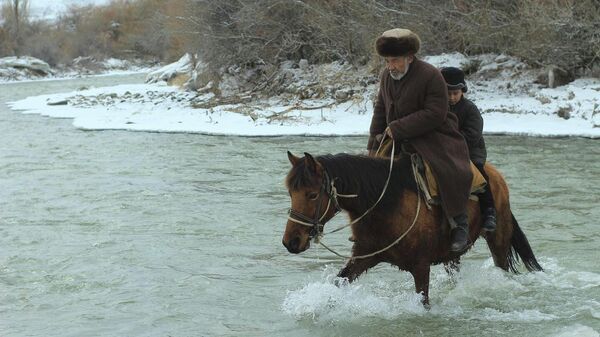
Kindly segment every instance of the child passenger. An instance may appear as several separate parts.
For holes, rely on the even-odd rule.
[[[454,67],[445,67],[440,70],[447,84],[450,111],[458,117],[459,125],[459,130],[464,137],[468,146],[470,159],[478,169],[486,180],[488,184],[484,192],[479,195],[479,203],[483,219],[482,224],[482,229],[489,232],[494,231],[496,226],[496,214],[493,197],[489,183],[489,179],[484,169],[487,153],[482,133],[483,129],[483,120],[479,110],[475,104],[464,96],[468,89],[464,77],[464,73],[461,69]]]

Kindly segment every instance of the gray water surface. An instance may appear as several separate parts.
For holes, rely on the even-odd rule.
[[[489,158],[504,174],[510,187],[513,210],[545,272],[509,274],[495,268],[483,240],[464,256],[461,274],[450,278],[439,265],[433,268],[431,286],[432,310],[423,310],[409,274],[385,265],[375,267],[351,286],[335,288],[331,280],[344,263],[322,249],[313,248],[300,255],[290,255],[281,244],[289,198],[282,182],[289,167],[285,151],[314,153],[361,152],[367,140],[363,137],[310,138],[306,137],[251,138],[113,131],[84,132],[73,127],[70,119],[53,119],[10,111],[3,103],[32,95],[73,90],[83,85],[103,86],[119,83],[139,83],[144,76],[124,76],[0,85],[0,336],[485,336],[597,336],[600,329],[600,192],[600,145],[597,140],[506,137],[487,137]],[[348,231],[325,238],[338,251],[349,252]],[[329,228],[344,223],[345,216],[338,216]]]

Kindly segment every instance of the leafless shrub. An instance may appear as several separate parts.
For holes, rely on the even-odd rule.
[[[337,60],[357,64],[371,63],[375,69],[381,65],[373,50],[374,39],[385,30],[397,27],[410,28],[422,37],[422,54],[458,51],[466,54],[503,53],[519,57],[536,66],[555,66],[574,74],[595,73],[600,67],[600,3],[596,0],[315,0],[114,0],[106,5],[97,7],[72,7],[54,23],[31,23],[27,18],[27,0],[2,0],[0,31],[0,56],[18,54],[45,55],[53,63],[80,56],[153,58],[168,61],[177,59],[185,52],[197,53],[201,59],[209,64],[209,70],[216,75],[232,65],[244,67],[263,67],[266,78],[282,61],[307,59],[310,64]]]
[[[27,33],[29,16],[29,0],[4,0],[0,11],[3,21],[3,26],[7,39],[7,44],[5,47],[13,54],[18,56],[21,52],[21,46]]]
[[[459,51],[467,54],[490,53],[503,53],[519,57],[534,65],[540,66],[552,64],[572,72],[582,68],[591,67],[600,57],[599,3],[594,0],[448,0],[444,1],[428,0],[417,1],[367,0],[326,1],[308,0],[299,1],[287,0],[228,0],[216,2],[207,0],[187,0],[188,14],[182,18],[189,35],[193,36],[201,57],[209,62],[214,71],[231,64],[252,65],[259,63],[275,64],[288,59],[295,60],[306,59],[313,63],[340,60],[363,64],[373,57],[373,40],[384,30],[396,27],[406,27],[421,35],[424,53]]]

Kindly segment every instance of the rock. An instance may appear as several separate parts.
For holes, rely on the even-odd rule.
[[[307,60],[305,59],[301,59],[298,64],[299,68],[304,71],[308,70],[309,64]]]
[[[571,115],[572,108],[571,106],[567,106],[565,107],[560,107],[558,111],[557,110],[557,115],[562,118],[566,120],[570,119]]]
[[[74,59],[73,58],[72,65],[75,67],[79,68],[92,69],[96,69],[100,68],[100,66],[98,62],[94,57],[90,56],[81,56]]]
[[[547,79],[547,84],[549,88],[554,88],[559,87],[573,81],[575,79],[572,74],[562,68],[555,66],[551,66],[546,69],[547,73],[546,77]]]
[[[146,78],[146,83],[155,83],[163,81],[168,81],[181,74],[189,74],[195,66],[193,64],[193,59],[190,53],[186,54],[177,61],[152,72],[149,73]]]
[[[510,59],[507,55],[501,54],[494,59],[495,62],[499,63],[503,63],[509,61]]]
[[[534,97],[543,104],[547,104],[551,103],[551,99],[545,96],[536,96],[538,97]]]
[[[8,68],[25,69],[37,74],[44,75],[47,75],[55,73],[51,68],[48,63],[36,58],[28,56],[23,56],[19,57],[8,57],[0,58],[0,68]]]
[[[341,89],[336,91],[335,90],[334,98],[338,101],[343,101],[347,100],[352,96],[353,92],[351,89]]]
[[[62,105],[66,105],[70,102],[68,100],[64,99],[65,100],[49,101],[46,104],[50,106],[57,106]]]

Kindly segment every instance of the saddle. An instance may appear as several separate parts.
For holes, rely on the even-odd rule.
[[[411,158],[417,161],[416,166],[418,168],[416,177],[420,190],[424,192],[424,196],[428,204],[436,205],[440,204],[440,200],[437,181],[430,166],[419,154]],[[473,177],[471,184],[470,199],[478,201],[478,195],[483,192],[487,184],[487,182],[483,176],[472,162],[470,162],[470,166]],[[388,137],[383,137],[375,157],[380,157],[389,158],[392,150],[392,139]],[[416,152],[407,144],[402,144],[399,154],[400,156],[413,154]]]

